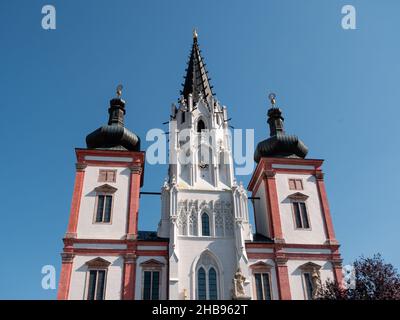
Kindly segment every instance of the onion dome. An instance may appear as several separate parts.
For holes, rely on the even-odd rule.
[[[284,120],[282,116],[282,109],[275,107],[275,94],[270,94],[269,96],[272,105],[268,112],[268,122],[270,129],[270,136],[269,138],[258,143],[254,155],[254,160],[258,163],[262,157],[270,157],[293,158],[305,158],[308,152],[307,146],[295,135],[289,135],[285,133],[283,124]]]
[[[101,127],[86,136],[86,140],[87,148],[92,149],[124,150],[133,151],[140,151],[140,138],[135,134],[126,128],[124,126],[124,116],[126,112],[125,107],[125,101],[121,99],[121,94],[122,86],[118,86],[117,91],[117,97],[110,100],[110,106],[108,110],[109,116],[108,124]]]

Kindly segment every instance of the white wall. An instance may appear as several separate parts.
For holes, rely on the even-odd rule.
[[[86,293],[88,281],[88,269],[85,263],[99,256],[81,256],[77,255],[74,259],[70,285],[69,300],[79,300],[86,299]],[[123,258],[118,256],[100,256],[103,259],[111,263],[108,269],[106,278],[105,297],[106,300],[117,300],[121,299],[122,277],[123,263]]]
[[[318,191],[316,183],[316,179],[313,175],[305,174],[289,174],[277,173],[275,177],[277,189],[283,236],[286,243],[311,244],[324,244],[326,240],[326,235],[324,227],[324,221],[321,208]],[[309,197],[306,201],[305,200],[309,217],[311,229],[309,230],[296,229],[295,227],[292,206],[288,196],[299,191]],[[304,190],[289,190],[288,178],[302,179]]]
[[[263,182],[261,182],[261,184],[257,191],[257,192],[254,197],[258,197],[261,199],[255,199],[254,202],[254,208],[256,228],[256,232],[261,234],[267,237],[270,237],[269,226],[270,223],[269,218],[269,212],[267,204],[265,187]]]
[[[85,171],[84,183],[78,219],[77,234],[78,238],[105,239],[123,239],[126,233],[126,223],[128,204],[130,168],[111,167],[88,166]],[[96,209],[96,193],[95,188],[104,184],[108,184],[118,189],[114,194],[113,201],[112,215],[110,224],[105,224],[93,223]],[[101,169],[106,169],[117,170],[117,177],[115,183],[109,182],[98,182],[99,170]]]

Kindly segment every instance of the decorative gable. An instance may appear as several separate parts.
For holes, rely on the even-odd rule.
[[[112,263],[102,258],[98,257],[96,258],[91,260],[87,262],[86,263],[87,266],[91,268],[106,268]]]
[[[162,268],[165,264],[159,261],[154,259],[151,259],[141,263],[140,266],[143,268]]]
[[[101,193],[99,192],[104,193],[115,193],[118,189],[108,184],[104,184],[100,186],[99,186],[94,189],[95,191]]]
[[[252,270],[256,271],[261,270],[268,270],[272,268],[273,268],[273,266],[269,264],[262,261],[259,261],[249,266]]]
[[[308,199],[310,197],[300,192],[295,192],[297,193],[294,193],[288,196],[289,199],[296,200],[304,201]]]
[[[307,271],[317,271],[322,268],[321,267],[321,266],[312,262],[308,262],[298,267],[301,269]]]

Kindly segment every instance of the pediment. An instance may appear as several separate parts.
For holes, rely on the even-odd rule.
[[[111,263],[108,261],[100,257],[95,258],[87,262],[86,261],[86,265],[89,267],[96,268],[104,268],[108,267]]]
[[[264,269],[269,269],[273,268],[273,266],[269,264],[262,261],[259,261],[249,266],[252,269],[257,269],[255,270]]]
[[[315,263],[311,262],[308,262],[298,267],[301,269],[304,270],[309,270],[313,271],[321,269],[321,266]]]
[[[104,184],[100,186],[99,186],[94,189],[96,192],[107,193],[115,193],[117,190],[118,189],[108,184]]]
[[[160,268],[164,266],[165,264],[159,261],[154,259],[150,259],[150,260],[145,261],[140,264],[141,267],[147,267],[152,268],[156,267]]]
[[[294,193],[288,196],[289,199],[296,200],[300,200],[304,201],[308,199],[310,197],[300,192],[295,192],[297,193]]]

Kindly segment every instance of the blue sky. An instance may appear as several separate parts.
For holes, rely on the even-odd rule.
[[[0,4],[0,82],[2,122],[0,126],[2,141],[0,164],[1,218],[0,244],[2,255],[0,267],[0,299],[54,299],[57,291],[41,289],[41,267],[48,264],[60,268],[61,239],[66,230],[74,179],[75,147],[85,147],[85,135],[107,121],[107,107],[118,83],[124,83],[124,97],[127,102],[126,126],[141,136],[143,148],[149,146],[144,137],[150,128],[163,128],[163,122],[168,120],[170,104],[178,98],[187,58],[190,49],[192,28],[198,27],[200,44],[218,99],[227,106],[234,128],[255,128],[256,143],[268,136],[266,120],[267,92],[274,91],[278,96],[278,104],[284,111],[286,131],[299,135],[309,148],[309,158],[325,158],[326,183],[337,237],[342,244],[341,251],[345,264],[360,256],[381,252],[386,260],[400,267],[399,238],[400,213],[398,203],[400,153],[399,149],[400,43],[398,39],[400,1],[373,1],[340,0],[188,1],[179,0],[161,1],[21,1],[2,0]],[[140,229],[155,230],[160,214],[159,201],[142,196],[140,212]],[[146,165],[144,191],[158,191],[166,175],[166,167]],[[46,4],[55,5],[57,12],[57,30],[46,31],[41,28],[41,7]],[[342,30],[341,25],[341,7],[346,4],[353,4],[357,11],[357,30]],[[246,185],[251,176],[240,176]]]

